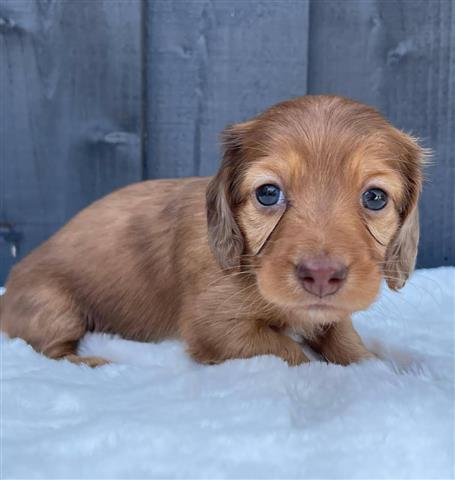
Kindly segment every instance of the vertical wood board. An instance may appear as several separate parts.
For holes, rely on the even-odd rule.
[[[151,178],[213,174],[220,162],[219,135],[226,125],[246,120],[276,102],[306,93],[308,37],[308,0],[258,0],[207,0],[183,2],[176,0],[157,0],[149,4],[148,83],[148,173]]]
[[[3,0],[0,4],[1,25],[0,30],[0,85],[1,101],[0,132],[1,153],[0,164],[0,222],[10,222],[22,237],[19,253],[24,253],[48,236],[84,206],[108,192],[121,186],[142,179],[141,140],[141,30],[141,3],[136,0],[53,0],[49,1]],[[13,260],[7,245],[0,240],[0,277],[4,277]]]

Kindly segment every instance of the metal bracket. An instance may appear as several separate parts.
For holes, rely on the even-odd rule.
[[[17,258],[20,239],[22,235],[15,231],[12,225],[8,223],[0,223],[0,238],[4,240],[10,247],[10,253],[13,258]]]

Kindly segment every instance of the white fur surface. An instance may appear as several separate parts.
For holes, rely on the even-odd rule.
[[[273,356],[230,361],[218,366],[199,366],[188,358],[179,342],[169,341],[158,344],[141,344],[106,336],[90,335],[82,342],[82,353],[108,357],[117,363],[96,369],[78,366],[65,361],[52,361],[36,353],[21,340],[1,339],[2,435],[2,478],[331,478],[454,478],[454,375],[455,267],[417,271],[401,293],[396,294],[384,289],[378,302],[367,312],[357,315],[355,323],[365,342],[386,359],[344,367],[317,362],[292,368]]]

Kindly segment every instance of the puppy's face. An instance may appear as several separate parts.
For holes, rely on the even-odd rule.
[[[375,111],[366,106],[336,97],[303,97],[274,107],[252,121],[229,128],[225,133],[225,156],[221,169],[208,189],[208,220],[212,246],[223,267],[234,267],[242,264],[254,270],[261,295],[269,302],[284,307],[303,309],[315,318],[338,317],[349,312],[365,309],[376,297],[383,274],[392,288],[401,288],[414,265],[418,236],[416,205],[421,183],[420,164],[421,151],[414,141],[393,127]]]

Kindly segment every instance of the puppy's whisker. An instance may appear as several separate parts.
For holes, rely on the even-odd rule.
[[[218,306],[215,312],[216,313],[221,309],[230,301],[236,297],[242,295],[246,292],[254,288],[257,288],[256,284],[251,284],[239,290],[238,290],[228,297],[220,304]]]
[[[424,286],[419,284],[411,283],[413,282],[408,282],[406,288],[408,289],[413,288],[422,291],[429,296],[437,303],[437,299],[434,296],[434,292],[431,291]],[[398,281],[403,280],[400,277],[388,276],[384,276],[385,280],[396,280]]]
[[[247,271],[243,271],[245,272],[236,272],[221,276],[210,282],[207,286],[207,288],[208,288],[219,283],[225,282],[234,278],[244,277],[245,278],[251,277],[253,280],[255,276],[253,272]]]

